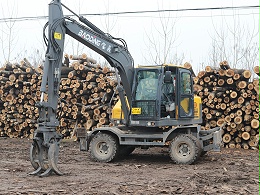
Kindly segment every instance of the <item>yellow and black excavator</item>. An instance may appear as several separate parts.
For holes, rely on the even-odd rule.
[[[35,170],[30,174],[35,175],[46,176],[52,173],[62,175],[62,173],[57,167],[59,150],[59,146],[62,136],[55,131],[59,124],[59,120],[57,114],[57,109],[59,101],[59,90],[65,35],[67,34],[104,57],[116,71],[116,75],[118,82],[117,90],[119,95],[119,102],[114,106],[110,120],[114,122],[115,126],[111,127],[107,126],[100,127],[88,132],[84,129],[78,129],[78,136],[81,150],[89,150],[91,160],[102,162],[109,162],[115,159],[119,156],[128,155],[137,147],[147,148],[150,147],[168,147],[170,156],[173,161],[178,164],[191,164],[207,151],[212,150],[219,151],[221,147],[221,128],[219,127],[209,130],[201,130],[202,116],[202,108],[201,99],[193,94],[193,81],[191,71],[181,66],[168,65],[166,64],[134,67],[134,62],[127,48],[127,44],[123,39],[114,37],[107,33],[105,33],[89,21],[84,17],[78,15],[61,3],[61,0],[53,0],[49,5],[49,19],[44,28],[44,33],[48,29],[48,36],[44,35],[44,40],[47,46],[44,65],[43,77],[40,90],[41,92],[41,100],[36,104],[39,110],[38,129],[34,132],[34,136],[30,151],[30,158],[32,166]],[[77,20],[63,15],[62,7],[73,13],[79,19]],[[43,97],[47,95],[47,100]]]

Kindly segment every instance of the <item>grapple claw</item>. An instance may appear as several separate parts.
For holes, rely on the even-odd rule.
[[[31,145],[30,152],[30,159],[32,166],[36,170],[28,174],[31,175],[38,175],[41,177],[49,176],[50,174],[54,172],[58,175],[63,175],[63,174],[57,167],[58,158],[59,150],[59,141],[56,140],[58,139],[51,139],[47,142],[48,144],[45,143],[43,139],[44,135],[43,137],[37,137],[33,142]]]
[[[43,177],[49,176],[52,172],[52,168],[50,166],[48,169],[43,172],[43,173],[38,176]]]
[[[42,172],[42,169],[39,165],[38,169],[28,174],[31,175],[37,175]]]
[[[40,148],[37,141],[33,141],[32,145],[31,143],[30,152],[30,161],[32,165],[35,170],[39,170],[38,169],[40,166],[39,162],[40,154]]]
[[[52,169],[57,175],[63,175],[63,174],[57,167],[58,155],[59,151],[59,147],[57,142],[55,142],[51,144],[50,145],[48,153],[48,159],[49,165]]]
[[[57,174],[58,175],[63,175],[63,173],[57,168],[57,164],[58,158],[59,147],[57,142],[56,142],[49,144],[48,153],[48,157],[47,155],[48,161],[48,168],[43,171],[45,172],[41,171],[43,172],[38,176],[42,177],[45,177],[51,175],[53,172]],[[44,164],[40,166],[46,165],[45,164],[41,163],[40,164]]]

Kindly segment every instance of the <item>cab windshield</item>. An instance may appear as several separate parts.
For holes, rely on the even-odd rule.
[[[156,100],[157,98],[158,80],[158,75],[159,75],[157,70],[139,70],[137,74],[137,82],[136,95],[135,99],[138,100]]]

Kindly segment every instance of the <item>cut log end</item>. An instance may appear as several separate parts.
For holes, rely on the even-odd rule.
[[[231,135],[227,133],[223,135],[222,139],[224,143],[229,143],[231,140]]]
[[[249,140],[250,139],[250,135],[249,132],[243,132],[242,134],[242,138],[245,140]]]
[[[259,120],[255,119],[254,118],[251,122],[251,127],[255,129],[258,129],[259,127]]]

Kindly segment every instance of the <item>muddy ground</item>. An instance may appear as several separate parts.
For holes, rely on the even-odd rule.
[[[0,194],[90,194],[105,195],[142,194],[146,195],[169,194],[235,194],[247,194],[254,195],[259,194],[259,150],[224,149],[220,152],[209,152],[202,158],[193,165],[177,165],[172,163],[166,148],[151,148],[147,150],[137,149],[130,155],[126,158],[118,160],[112,163],[99,163],[90,161],[87,152],[79,151],[79,146],[77,142],[70,141],[62,142],[58,166],[64,174],[63,176],[52,175],[48,177],[41,178],[37,176],[31,176],[27,174],[33,170],[29,160],[29,151],[31,140],[25,139],[20,139],[0,138]]]

